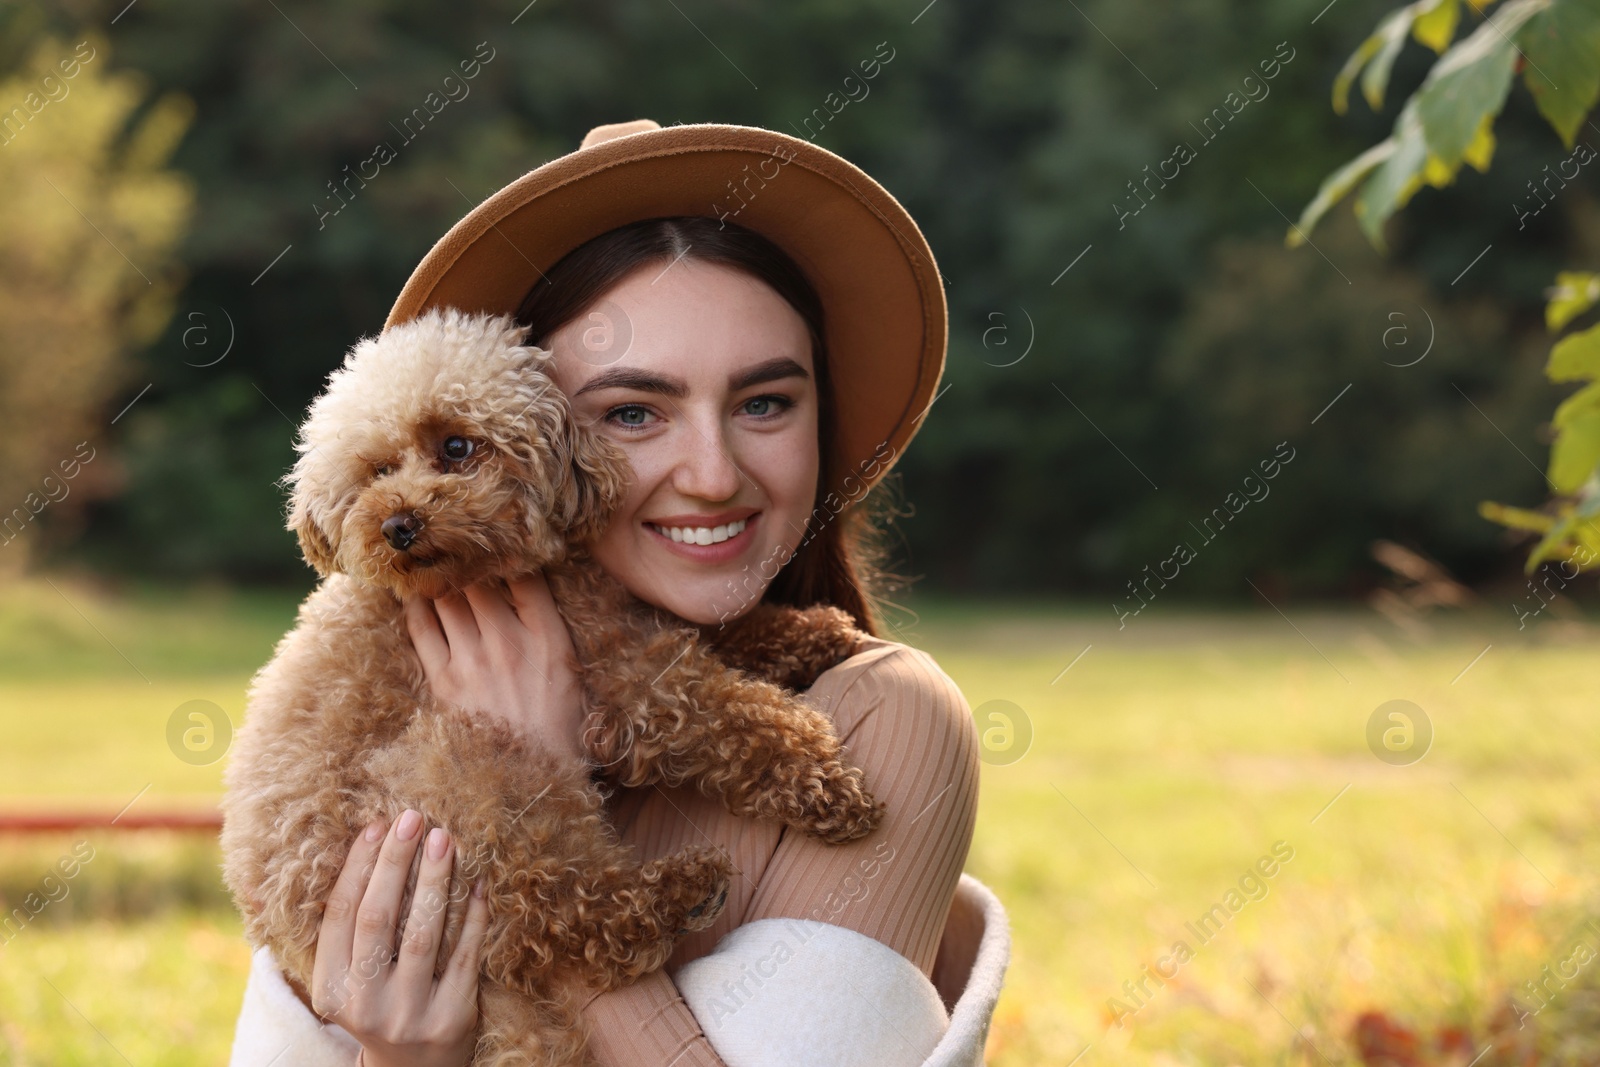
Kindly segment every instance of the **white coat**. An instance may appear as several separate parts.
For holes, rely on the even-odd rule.
[[[845,928],[806,919],[765,918],[733,929],[710,953],[682,966],[673,979],[710,1043],[729,1067],[981,1067],[989,1025],[1009,960],[1010,936],[1007,915],[998,898],[975,877],[962,873],[930,979],[906,958],[874,939]],[[230,1067],[352,1067],[360,1046],[340,1025],[320,1022],[291,991],[268,947],[256,949],[235,1033]]]

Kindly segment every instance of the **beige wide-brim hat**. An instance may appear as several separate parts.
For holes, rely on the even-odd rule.
[[[402,323],[438,305],[474,312],[515,314],[529,288],[566,253],[607,230],[650,217],[689,215],[723,218],[764,235],[794,259],[818,292],[824,311],[829,368],[835,394],[838,456],[843,471],[867,486],[881,478],[899,457],[933,402],[944,365],[948,310],[933,253],[914,221],[890,193],[847,160],[807,141],[758,127],[712,124],[661,125],[647,118],[591,129],[578,150],[538,167],[498,191],[459,220],[422,259],[398,296],[385,325]]]

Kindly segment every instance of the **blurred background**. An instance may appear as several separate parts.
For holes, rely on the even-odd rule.
[[[985,733],[984,803],[968,867],[1008,904],[1017,941],[989,1046],[991,1063],[1599,1063],[1600,981],[1575,960],[1596,899],[1593,579],[1524,565],[1536,536],[1483,518],[1486,500],[1535,509],[1548,499],[1552,411],[1572,391],[1543,373],[1553,340],[1544,311],[1557,273],[1600,266],[1595,178],[1518,77],[1493,125],[1494,163],[1421,190],[1389,223],[1381,253],[1342,202],[1293,250],[1284,237],[1328,175],[1385,137],[1438,56],[1401,26],[1386,100],[1329,106],[1335,75],[1394,7],[1386,0],[1262,4],[935,0],[740,2],[305,3],[300,0],[13,1],[0,8],[0,813],[0,900],[15,917],[0,943],[0,1064],[213,1063],[226,1058],[248,958],[206,828],[249,675],[266,660],[313,580],[283,522],[282,476],[304,408],[355,339],[376,332],[413,265],[461,215],[517,176],[574,148],[591,126],[635,118],[759,125],[810,139],[861,166],[907,206],[939,259],[951,312],[946,387],[888,485],[897,568],[916,580],[896,597],[891,636],[927,648],[962,686]],[[1170,979],[1146,973],[1278,840],[1296,850],[1267,893]],[[1562,0],[1575,15],[1549,32],[1570,44],[1566,91],[1592,105],[1600,10]],[[1370,737],[1373,717],[1395,699],[1427,741],[1403,760]],[[445,98],[444,79],[475,56],[480,72]],[[1460,4],[1458,40],[1483,24],[1485,10]],[[1175,541],[1193,555],[1172,578]]]

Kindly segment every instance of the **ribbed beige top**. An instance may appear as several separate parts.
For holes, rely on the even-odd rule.
[[[603,1067],[723,1067],[670,977],[685,963],[710,952],[721,937],[736,926],[767,917],[807,918],[848,928],[874,938],[905,956],[931,978],[937,948],[973,836],[979,785],[978,737],[970,710],[959,688],[925,651],[880,638],[870,638],[864,650],[823,674],[807,695],[833,721],[849,761],[864,770],[869,788],[888,808],[880,827],[863,839],[843,845],[828,845],[773,821],[736,817],[692,789],[618,789],[607,807],[624,840],[638,847],[643,861],[691,844],[718,844],[728,849],[736,870],[725,910],[713,926],[684,937],[665,967],[630,986],[595,997],[586,1010],[593,1054]]]

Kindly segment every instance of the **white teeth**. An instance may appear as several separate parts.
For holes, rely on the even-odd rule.
[[[693,544],[706,545],[722,542],[741,533],[749,522],[746,518],[716,527],[665,527],[655,524],[649,524],[656,530],[676,542]]]

